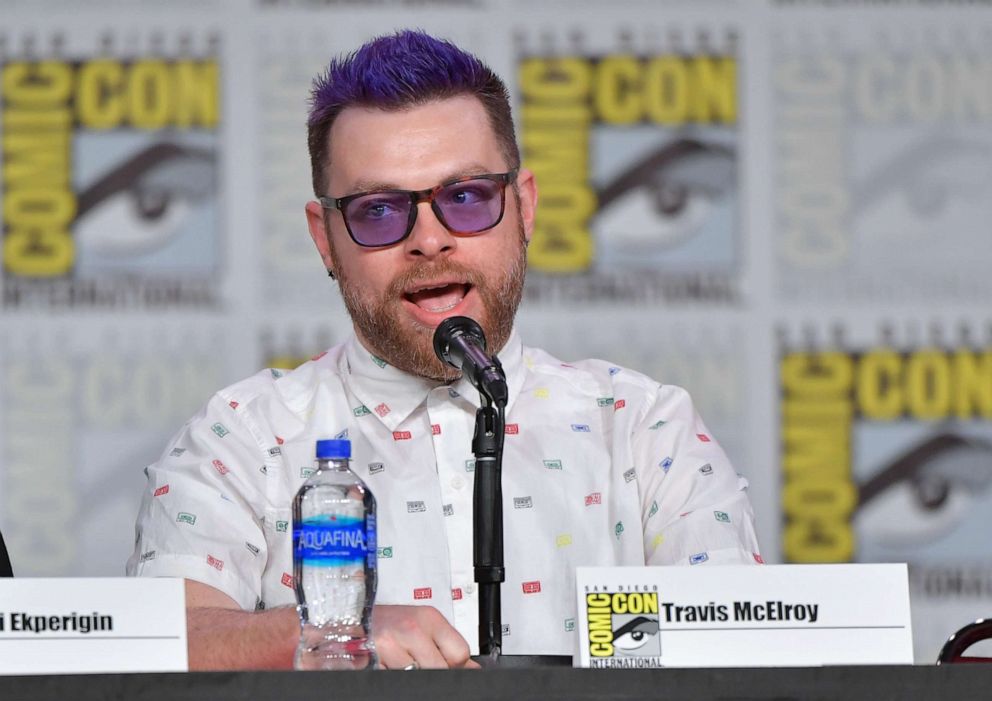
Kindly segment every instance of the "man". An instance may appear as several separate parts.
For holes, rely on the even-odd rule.
[[[503,465],[506,577],[502,590],[505,653],[570,655],[574,648],[574,569],[578,566],[759,562],[746,486],[698,419],[685,392],[599,360],[567,364],[521,345],[511,326],[521,293],[537,198],[534,175],[521,167],[503,82],[476,58],[422,33],[403,32],[374,40],[343,60],[333,62],[314,86],[308,133],[316,200],[305,206],[310,232],[329,274],[336,279],[353,322],[356,336],[288,374],[268,371],[221,391],[179,434],[161,461],[149,468],[149,484],[138,523],[138,542],[128,572],[150,576],[182,576],[187,579],[191,667],[289,666],[299,631],[292,589],[290,502],[313,462],[315,440],[346,435],[353,443],[353,466],[378,499],[379,585],[373,633],[383,667],[464,666],[476,641],[478,600],[472,573],[472,432],[479,393],[433,355],[432,331],[445,317],[460,315],[477,319],[506,370],[510,394]]]

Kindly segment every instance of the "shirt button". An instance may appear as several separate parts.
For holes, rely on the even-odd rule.
[[[451,485],[454,489],[459,490],[463,488],[465,484],[465,480],[459,476],[455,476],[451,481]]]
[[[475,588],[473,584],[468,584],[465,588],[466,593],[470,595],[474,593]]]

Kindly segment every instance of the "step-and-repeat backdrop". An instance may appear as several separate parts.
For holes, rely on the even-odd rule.
[[[713,432],[750,482],[766,562],[910,562],[917,661],[930,662],[949,633],[992,608],[992,312],[992,2],[719,1],[293,0],[124,1],[4,0],[0,37],[0,144],[2,251],[0,322],[0,524],[19,575],[120,575],[131,547],[144,468],[213,390],[268,366],[288,367],[349,335],[350,324],[306,232],[303,204],[312,195],[304,131],[309,81],[332,56],[393,28],[422,27],[474,50],[503,75],[512,91],[525,164],[536,172],[542,196],[519,327],[526,341],[566,358],[604,357],[689,389]]]

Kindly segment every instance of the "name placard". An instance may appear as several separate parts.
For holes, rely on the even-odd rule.
[[[69,578],[47,579],[16,578],[0,580],[0,675],[166,671],[184,671],[188,669],[184,586],[182,579],[150,578]]]
[[[600,668],[787,666],[913,664],[913,651],[907,569],[905,564],[813,565],[611,568],[577,568],[579,644],[574,666]]]

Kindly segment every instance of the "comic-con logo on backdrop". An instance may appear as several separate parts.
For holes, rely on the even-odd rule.
[[[108,38],[98,56],[64,58],[53,44],[50,57],[38,56],[38,49],[1,57],[0,102],[4,131],[1,154],[3,167],[2,246],[3,307],[98,308],[211,306],[216,303],[222,258],[218,204],[219,81],[216,42],[212,39],[208,56],[193,56],[191,50],[166,57],[158,46],[143,55],[111,56],[112,41]]]
[[[992,549],[988,537],[988,514],[992,506],[992,345],[974,345],[966,335],[959,343],[919,342],[904,344],[891,340],[891,333],[880,333],[881,340],[872,345],[826,344],[822,347],[785,350],[780,363],[782,460],[783,557],[786,562],[908,562],[916,565],[992,562]]]
[[[648,52],[621,50],[611,53],[523,53],[519,59],[523,161],[536,175],[540,190],[536,227],[529,251],[528,299],[539,301],[688,301],[731,302],[737,297],[740,248],[737,164],[738,84],[733,37],[723,41],[729,48],[712,48],[709,40],[699,40],[697,48]]]
[[[819,26],[781,34],[772,42],[770,123],[775,191],[772,198],[778,297],[783,300],[892,301],[985,301],[992,292],[992,246],[988,246],[988,223],[992,215],[992,106],[988,87],[992,79],[987,38],[980,26],[944,26],[940,32],[919,32],[881,27],[865,32],[837,31],[837,27]]]

